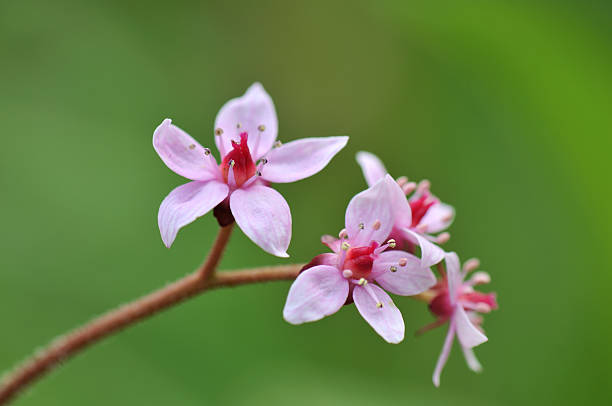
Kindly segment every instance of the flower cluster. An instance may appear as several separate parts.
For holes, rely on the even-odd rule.
[[[496,295],[477,292],[475,286],[491,282],[486,272],[474,272],[468,279],[468,274],[478,268],[478,260],[471,259],[461,267],[457,254],[439,247],[451,238],[447,230],[455,218],[454,207],[444,203],[431,193],[429,181],[411,182],[405,176],[395,179],[390,176],[379,158],[368,152],[359,152],[356,157],[369,188],[352,197],[346,210],[343,228],[336,237],[324,235],[321,241],[332,251],[315,256],[302,270],[291,286],[283,311],[284,320],[294,324],[316,321],[335,313],[345,305],[355,305],[362,317],[386,342],[398,344],[404,339],[405,327],[402,315],[387,292],[400,296],[413,296],[426,301],[437,320],[417,332],[421,333],[448,324],[448,332],[433,375],[434,385],[439,386],[440,376],[456,335],[470,368],[478,372],[481,368],[472,348],[487,341],[482,329],[482,315],[497,308]],[[349,140],[345,136],[302,139],[283,144],[277,141],[278,123],[273,102],[260,84],[254,83],[243,96],[229,101],[219,111],[214,126],[215,142],[222,162],[218,164],[210,149],[204,147],[166,118],[154,132],[153,146],[169,169],[192,181],[173,190],[163,201],[159,210],[158,221],[163,243],[170,248],[180,229],[211,210],[221,226],[236,223],[250,239],[268,253],[286,258],[291,236],[291,216],[287,202],[270,184],[292,182],[308,177],[322,170]],[[436,265],[437,275],[431,270]]]

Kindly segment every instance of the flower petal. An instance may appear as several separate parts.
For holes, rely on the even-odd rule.
[[[361,151],[356,154],[356,159],[362,170],[367,184],[372,187],[376,182],[382,178],[388,173],[383,164],[381,160],[375,155],[369,152]]]
[[[394,251],[387,251],[380,254],[373,264],[373,274],[376,281],[381,287],[390,292],[398,295],[407,296],[419,294],[436,284],[436,279],[431,269],[421,266],[421,260],[413,255],[403,251],[396,250]],[[402,266],[400,263],[406,263]]]
[[[223,133],[215,137],[216,144],[223,157],[232,149],[231,140],[239,141],[239,133],[248,132],[248,146],[254,160],[258,159],[272,148],[278,134],[278,123],[274,105],[271,98],[260,83],[254,83],[247,90],[243,96],[229,100],[221,108],[215,120],[215,134],[219,129]]]
[[[153,136],[153,145],[155,150],[166,165],[174,172],[186,178],[193,180],[210,180],[219,177],[220,173],[215,159],[208,149],[203,148],[198,142],[185,132],[178,127],[172,124],[170,119],[165,119],[156,129]]]
[[[370,283],[363,286],[355,286],[353,292],[353,299],[358,310],[362,316],[380,336],[388,342],[396,344],[402,341],[404,337],[405,325],[401,313],[387,293],[379,287]]]
[[[339,151],[345,146],[348,141],[348,136],[308,138],[293,141],[273,149],[265,155],[269,162],[262,167],[262,179],[270,182],[279,183],[285,183],[292,182],[306,178],[313,175],[322,170]]]
[[[162,239],[165,245],[169,248],[175,239],[179,229],[205,214],[212,209],[227,197],[229,189],[227,185],[214,180],[205,182],[196,181],[187,183],[176,188],[165,198],[161,204],[158,215],[158,223]]]
[[[412,210],[410,205],[404,193],[401,188],[396,182],[388,184],[390,191],[390,196],[393,207],[394,216],[395,220],[394,221],[395,227],[400,228],[409,228],[412,223]]]
[[[441,353],[436,364],[435,369],[433,375],[433,382],[436,387],[440,387],[440,376],[443,369],[447,361],[451,351],[452,347],[453,340],[455,333],[455,325],[452,319],[443,345]]]
[[[444,203],[436,203],[429,208],[419,223],[419,226],[426,226],[424,232],[429,233],[436,233],[446,229],[450,226],[454,219],[455,215],[455,211],[453,207]]]
[[[456,324],[457,336],[462,346],[468,348],[472,348],[485,342],[489,339],[473,325],[463,307],[457,305],[453,318]]]
[[[390,195],[391,188],[390,184],[395,182],[388,174],[386,176],[375,184],[375,185],[353,197],[348,206],[345,217],[345,224],[351,245],[359,246],[366,245],[373,241],[381,243],[387,238],[393,227],[393,206]]]
[[[445,253],[446,274],[447,272],[448,287],[450,294],[450,301],[453,306],[457,301],[458,290],[461,285],[463,281],[460,268],[460,262],[458,257],[455,252]]]
[[[418,243],[421,249],[421,261],[423,267],[429,267],[435,265],[443,259],[445,254],[444,250],[428,240],[426,238],[412,230],[408,229],[402,229],[402,232],[406,238],[415,243]]]
[[[289,207],[282,195],[272,188],[261,185],[254,185],[248,188],[235,190],[230,196],[230,209],[238,225],[251,240],[265,251],[273,255],[281,257],[288,257],[287,251],[291,238],[291,216]]]
[[[349,290],[349,283],[335,267],[324,265],[319,265],[300,273],[291,286],[283,312],[283,316],[285,320],[292,324],[299,324],[318,320],[324,317],[332,314],[338,311],[346,301]]]
[[[476,372],[480,372],[482,371],[482,367],[475,355],[473,349],[464,347],[462,345],[462,349],[467,363],[469,368],[473,371]]]

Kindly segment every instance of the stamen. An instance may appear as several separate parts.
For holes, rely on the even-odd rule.
[[[447,242],[450,238],[450,233],[446,232],[439,234],[436,238],[436,242],[439,244],[443,244]]]
[[[207,157],[208,156],[211,154],[211,150],[208,148],[204,148],[204,153]]]
[[[373,224],[373,226],[372,226],[374,230],[379,230],[381,226],[381,224],[380,220],[376,220]]]
[[[477,272],[470,278],[469,283],[473,285],[476,285],[487,284],[491,282],[491,278],[489,274],[487,272],[482,271],[478,272]]]
[[[191,150],[195,149],[196,145],[194,144],[190,144],[188,148]]]
[[[392,249],[396,247],[396,241],[394,239],[390,239],[387,241],[387,245],[388,244],[391,249],[392,247]]]
[[[398,264],[402,267],[407,265],[407,258],[401,258],[398,262]]]
[[[262,158],[261,160],[261,164],[264,165],[268,163],[269,162],[267,158]]]
[[[341,246],[342,250],[347,251],[350,249],[350,244],[347,242],[343,242]]]
[[[339,233],[339,238],[342,239],[348,238],[348,234],[346,229],[342,229]]]
[[[216,128],[214,132],[216,136],[221,136],[223,133],[223,129],[221,128]]]
[[[390,269],[391,272],[397,272],[397,267],[395,266],[391,266]]]
[[[408,178],[406,176],[402,176],[398,178],[397,179],[396,181],[400,187],[404,186],[408,181]]]
[[[376,308],[381,308],[383,307],[383,303],[381,302],[377,302],[376,306],[378,307]]]
[[[274,142],[273,146],[276,148],[280,147],[281,145],[282,147],[282,142],[279,140],[278,140]]]
[[[430,181],[426,179],[425,179],[420,182],[419,183],[417,187],[417,192],[419,193],[423,193],[429,190],[431,185]]]
[[[353,273],[351,270],[345,269],[347,270],[343,270],[342,273],[343,277],[347,279],[352,277]]]
[[[359,278],[358,284],[359,286],[363,286],[367,285],[368,282],[367,281],[365,278],[361,278],[360,280]]]
[[[237,129],[240,129],[241,128],[241,124],[239,123],[237,123],[236,126]]]
[[[263,132],[264,132],[266,128],[265,125],[261,124],[257,127],[258,129],[258,131]]]
[[[402,191],[403,191],[405,195],[407,195],[411,193],[417,188],[417,184],[414,182],[409,182],[402,186]]]
[[[464,272],[467,273],[471,272],[479,268],[480,264],[480,261],[476,258],[472,258],[470,259],[469,259],[464,263],[463,268]]]
[[[365,229],[365,224],[363,223],[359,223],[358,226],[359,229],[361,230]]]
[[[236,186],[236,182],[234,170],[235,162],[234,160],[230,160],[229,164],[228,175],[228,185],[232,188]]]

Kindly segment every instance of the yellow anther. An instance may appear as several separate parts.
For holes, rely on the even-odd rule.
[[[383,303],[381,302],[377,302],[376,306],[378,307],[376,308],[381,308],[383,307]]]
[[[350,249],[350,244],[347,242],[343,242],[341,246],[342,250],[346,251]]]
[[[397,271],[397,267],[393,266],[391,266],[390,269],[391,272],[395,272]]]
[[[216,136],[219,136],[223,134],[223,130],[222,128],[218,128],[214,130],[216,131],[214,132]]]
[[[358,226],[359,229],[363,230],[365,228],[365,224],[363,223],[359,223]]]
[[[361,278],[358,282],[358,285],[363,286],[364,286],[368,283],[366,279],[365,278]]]
[[[257,127],[260,132],[261,132],[265,131],[265,127],[266,129],[265,125],[261,124]]]
[[[196,145],[194,144],[190,144],[188,148],[191,150],[195,149]]]
[[[396,241],[393,239],[389,239],[387,243],[388,243],[389,247],[394,248],[396,247]]]

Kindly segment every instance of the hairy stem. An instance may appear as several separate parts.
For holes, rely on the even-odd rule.
[[[0,385],[0,405],[5,404],[23,388],[56,366],[58,362],[66,359],[102,339],[124,328],[174,305],[205,290],[208,286],[208,282],[214,278],[216,286],[239,284],[230,278],[215,278],[214,272],[230,237],[233,226],[229,225],[220,229],[215,241],[206,259],[199,269],[177,281],[132,302],[110,311],[67,334],[56,339],[45,348],[37,352],[14,370],[5,376]]]

